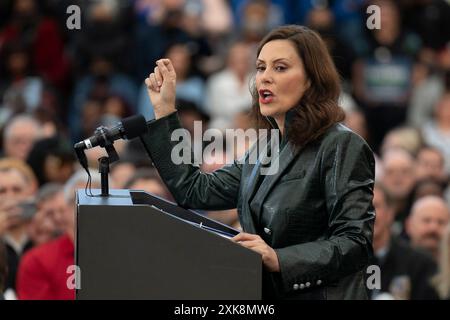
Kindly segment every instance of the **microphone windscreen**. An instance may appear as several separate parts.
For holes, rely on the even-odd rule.
[[[132,139],[141,135],[147,132],[147,124],[145,119],[144,116],[140,115],[133,115],[122,120],[122,124],[124,131],[124,133],[127,138],[128,139]]]

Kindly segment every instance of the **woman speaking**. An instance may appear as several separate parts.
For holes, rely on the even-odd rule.
[[[279,167],[275,174],[263,175],[261,162],[237,161],[209,174],[201,172],[197,166],[186,164],[173,164],[170,153],[177,142],[171,141],[171,133],[181,127],[175,106],[176,74],[169,59],[158,60],[154,71],[145,81],[155,114],[155,120],[149,124],[149,131],[143,138],[145,147],[162,178],[179,204],[192,209],[219,210],[237,208],[243,232],[233,238],[237,243],[261,254],[264,266],[263,279],[263,298],[288,299],[366,299],[365,270],[372,251],[372,237],[375,214],[372,204],[375,165],[373,153],[363,139],[340,123],[345,116],[338,104],[340,90],[339,77],[325,44],[317,33],[305,27],[292,25],[275,28],[261,42],[257,51],[255,83],[252,90],[253,100],[253,114],[258,128],[277,128],[281,139],[280,150],[278,155]]]

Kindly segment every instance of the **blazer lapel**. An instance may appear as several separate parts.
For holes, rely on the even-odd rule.
[[[257,160],[253,168],[249,177],[248,182],[244,190],[245,190],[244,197],[245,197],[244,202],[248,202],[248,201],[253,195],[256,190],[255,189],[257,185],[257,183],[261,177],[261,165],[262,167],[261,155],[267,155],[268,145],[269,144],[265,144],[263,148],[263,152],[259,153],[258,152]],[[258,148],[256,147],[253,152],[257,152]]]
[[[298,154],[301,148],[295,148],[291,143],[287,142],[287,143],[281,151],[276,153],[271,161],[278,161],[278,170],[275,170],[274,174],[270,174],[265,176],[263,181],[260,186],[256,191],[255,195],[251,202],[257,204],[258,210],[254,213],[256,221],[259,221],[262,210],[262,206],[266,198],[274,186],[281,177],[289,165],[295,158]]]
[[[267,151],[269,146],[268,143],[263,144],[263,152],[259,152],[259,139],[256,143],[257,145],[250,152],[256,152],[257,159],[255,165],[254,165],[243,189],[243,194],[241,224],[244,231],[250,233],[256,233],[255,223],[254,216],[251,212],[251,209],[249,205],[250,201],[256,191],[256,186],[258,185],[258,181],[262,178],[260,170],[262,165],[261,156],[267,155]]]

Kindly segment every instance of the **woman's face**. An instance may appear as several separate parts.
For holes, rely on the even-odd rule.
[[[259,54],[256,64],[256,88],[258,92],[260,109],[262,115],[277,118],[284,115],[288,110],[297,105],[307,88],[307,79],[302,60],[297,53],[293,43],[289,40],[274,40],[265,44]]]

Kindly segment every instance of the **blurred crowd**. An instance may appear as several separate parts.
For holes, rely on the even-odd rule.
[[[86,187],[86,173],[80,169],[72,147],[74,143],[91,136],[97,127],[114,125],[122,118],[139,112],[149,120],[155,117],[143,81],[154,68],[156,60],[164,56],[171,59],[177,74],[177,107],[183,126],[194,133],[194,121],[203,121],[202,129],[250,129],[249,113],[252,100],[249,90],[255,70],[255,50],[262,37],[275,26],[292,23],[306,25],[320,33],[327,44],[342,79],[341,105],[346,113],[345,124],[368,141],[376,155],[376,181],[374,200],[377,216],[375,227],[373,264],[381,266],[381,288],[370,290],[371,299],[450,299],[450,293],[450,31],[450,0],[444,0],[67,0],[1,0],[0,9],[0,299],[74,299],[74,291],[67,288],[67,266],[74,264],[74,215],[75,189]],[[110,187],[145,190],[169,200],[173,200],[138,141],[118,141],[114,144],[121,158],[111,166]],[[89,165],[92,169],[92,187],[100,188],[97,159],[106,154],[99,147],[87,151]],[[207,216],[239,229],[238,217],[235,209],[224,212],[204,212]],[[381,8],[381,29],[368,29],[366,7],[374,4]],[[224,164],[224,153],[217,152],[200,167],[204,172],[213,172]],[[66,11],[71,4],[80,7],[80,29],[68,28],[67,19],[73,14]],[[239,146],[238,156],[248,146]]]

